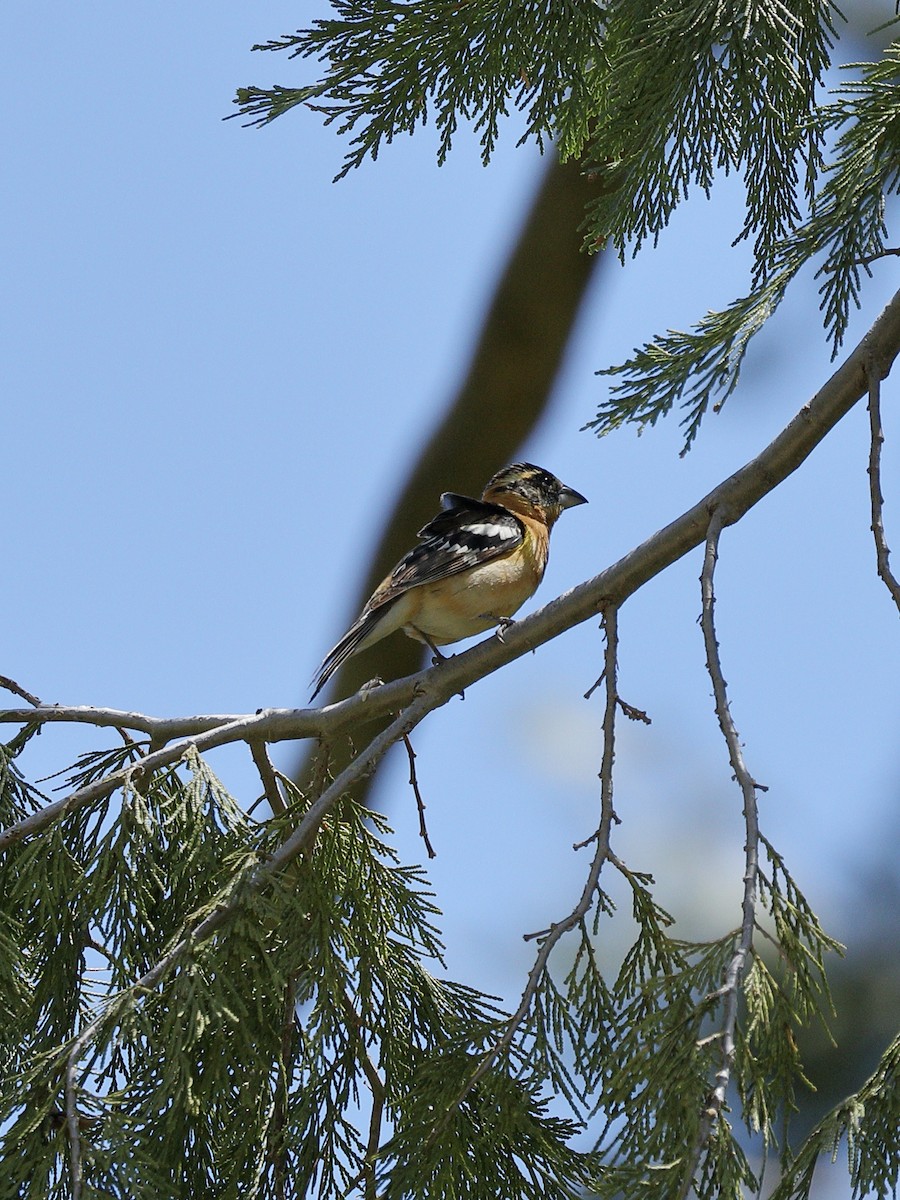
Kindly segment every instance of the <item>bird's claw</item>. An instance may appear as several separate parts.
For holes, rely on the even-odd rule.
[[[371,692],[384,685],[382,677],[376,676],[365,683],[360,687],[359,692],[360,697],[363,702],[367,700]]]

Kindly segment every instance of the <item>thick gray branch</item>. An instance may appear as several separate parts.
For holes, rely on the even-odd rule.
[[[732,525],[791,474],[868,390],[867,368],[872,364],[884,378],[900,351],[900,296],[898,292],[860,343],[817,394],[761,453],[729,477],[684,513],[611,566],[505,630],[502,642],[496,635],[430,669],[317,710],[265,710],[248,717],[196,717],[164,722],[141,718],[150,734],[184,739],[151,754],[139,763],[79,790],[0,833],[0,849],[42,829],[60,816],[108,795],[122,785],[128,772],[146,772],[177,762],[192,743],[200,752],[231,741],[275,741],[308,737],[332,738],[336,733],[411,706],[405,716],[415,713],[415,721],[394,721],[395,741],[427,714],[473,683],[612,605],[619,605],[639,588],[705,540],[711,514],[721,507]],[[0,711],[0,722],[20,724],[67,719],[90,722],[89,709],[64,710],[56,707]],[[343,791],[374,768],[367,750],[338,775]],[[135,714],[104,713],[102,724],[141,729]]]

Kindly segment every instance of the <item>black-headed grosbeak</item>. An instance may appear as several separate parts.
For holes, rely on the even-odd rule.
[[[515,463],[493,475],[479,500],[447,491],[441,496],[443,511],[419,531],[420,544],[405,555],[370,597],[356,622],[324,659],[315,680],[314,698],[334,672],[352,655],[370,646],[398,629],[433,648],[465,638],[505,623],[535,591],[541,581],[548,561],[550,531],[564,509],[588,502],[585,497],[547,471],[530,463]]]

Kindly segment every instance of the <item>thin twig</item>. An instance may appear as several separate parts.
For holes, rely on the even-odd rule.
[[[413,789],[417,805],[419,820],[419,833],[424,842],[429,859],[434,859],[436,854],[430,841],[425,820],[425,805],[418,784],[415,766],[416,755],[411,743],[409,736],[405,733],[403,740],[407,751],[410,768],[409,782]]]
[[[429,1134],[429,1143],[437,1137],[450,1112],[457,1108],[503,1052],[507,1050],[528,1015],[551,953],[564,935],[579,925],[590,909],[599,886],[599,880],[603,865],[610,859],[610,836],[615,817],[613,806],[613,768],[615,752],[615,723],[617,704],[617,656],[618,640],[616,607],[611,606],[604,611],[604,625],[606,636],[604,672],[606,699],[603,722],[603,750],[600,775],[601,785],[601,806],[599,827],[595,835],[596,849],[580,899],[571,913],[558,923],[554,923],[544,934],[517,1009],[507,1022],[503,1035],[484,1055],[463,1089]],[[525,935],[527,940],[537,935]]]
[[[652,725],[652,720],[646,712],[628,703],[619,696],[617,702],[623,713],[629,720],[643,723],[647,725]]]
[[[69,1147],[69,1168],[72,1200],[81,1200],[83,1178],[80,1129],[81,1124],[77,1106],[77,1085],[76,1076],[77,1064],[70,1057],[66,1064],[65,1079],[65,1108]]]
[[[745,764],[740,738],[730,711],[726,682],[722,671],[714,619],[714,575],[721,531],[728,518],[726,510],[720,507],[713,510],[709,524],[701,580],[702,603],[701,624],[706,652],[707,668],[712,682],[716,714],[728,749],[729,759],[742,795],[745,826],[745,863],[743,881],[742,919],[737,941],[718,993],[723,1009],[720,1030],[720,1065],[695,1139],[691,1147],[678,1197],[683,1200],[689,1195],[702,1152],[724,1107],[736,1049],[735,1040],[741,980],[752,950],[758,897],[759,853],[760,835],[758,817],[757,790],[760,786],[754,781]]]
[[[0,687],[17,695],[21,698],[25,700],[34,707],[38,708],[42,708],[42,702],[35,696],[22,687],[10,678],[0,674]]]
[[[890,551],[886,539],[883,521],[883,496],[881,488],[881,451],[884,440],[880,409],[880,392],[881,374],[874,357],[867,364],[866,369],[868,384],[868,409],[870,421],[870,447],[868,467],[872,519],[871,528],[874,538],[876,550],[877,571],[900,610],[900,584],[890,568]]]
[[[315,753],[315,758],[304,793],[305,799],[311,803],[321,797],[328,784],[332,749],[331,743],[323,739],[319,739]],[[326,809],[320,816],[311,829],[307,843],[311,846],[326,815]],[[291,789],[296,790],[296,785],[282,776],[284,784],[289,794]]]
[[[900,248],[883,248],[880,252],[858,260],[853,263],[854,266],[867,266],[874,262],[886,257],[900,255]]]
[[[171,718],[159,718],[132,711],[82,705],[74,706],[55,704],[42,704],[31,718],[44,723],[87,724],[99,728],[106,727],[130,729],[148,735],[163,744],[177,737],[181,738],[202,733],[243,718],[244,714],[218,714]],[[3,709],[0,713],[0,723],[24,723],[23,714],[31,710]],[[310,710],[295,710],[305,712]]]
[[[251,754],[260,776],[265,795],[273,815],[282,815],[286,810],[286,806],[280,791],[276,775],[268,754],[265,741],[256,740],[249,743]]]
[[[606,673],[602,672],[599,676],[584,694],[584,699],[589,700],[593,694],[602,684]]]

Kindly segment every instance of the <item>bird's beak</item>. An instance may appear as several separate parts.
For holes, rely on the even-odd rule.
[[[561,489],[559,495],[559,503],[560,509],[565,509],[579,505],[588,503],[588,499],[574,489],[564,485]]]

